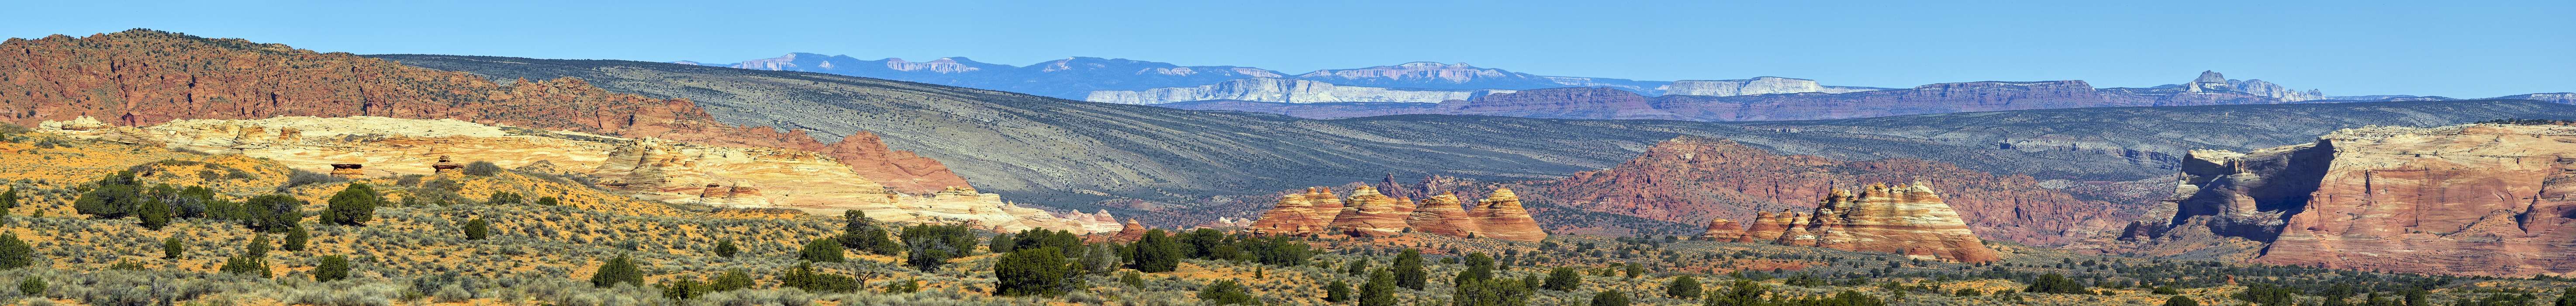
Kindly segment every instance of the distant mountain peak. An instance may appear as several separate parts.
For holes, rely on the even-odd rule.
[[[1467,63],[1461,62],[1453,64],[1445,64],[1436,62],[1424,61],[1418,61],[1414,62],[1410,62],[1394,65],[1393,67],[1416,68],[1477,68]]]

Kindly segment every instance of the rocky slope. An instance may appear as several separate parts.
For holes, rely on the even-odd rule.
[[[2576,176],[2576,126],[2472,124],[2429,128],[2374,127],[2340,130],[2318,138],[2316,143],[2271,148],[2252,152],[2194,151],[2183,172],[2170,218],[2151,218],[2131,228],[2126,238],[2150,244],[2148,248],[2207,245],[2210,239],[2240,239],[2267,243],[2254,262],[2402,272],[2483,275],[2568,275],[2576,270],[2576,261],[2566,257],[2576,246]]]
[[[1304,103],[1286,103],[1231,100],[1207,100],[1158,104],[1153,106],[1187,110],[1223,111],[1278,114],[1309,119],[1333,119],[1406,114],[1425,114],[1437,109],[1437,103],[1389,102]]]
[[[1245,78],[1198,86],[1157,88],[1142,90],[1103,90],[1090,92],[1083,101],[1123,104],[1158,104],[1193,101],[1216,100],[1232,100],[1290,103],[1386,102],[1415,102],[1434,103],[1442,101],[1471,99],[1495,93],[1509,93],[1513,90],[1487,89],[1453,90],[1415,89],[1337,85],[1318,81],[1280,78]]]
[[[1796,93],[1840,93],[1877,90],[1883,90],[1883,88],[1832,86],[1823,86],[1812,80],[1763,76],[1740,80],[1686,80],[1674,81],[1660,89],[1667,95],[1726,96]]]
[[[1739,242],[1766,242],[1786,245],[1813,246],[1845,250],[1904,254],[1912,258],[1973,263],[1992,262],[2000,259],[1996,252],[1986,247],[1966,222],[1927,186],[1918,183],[1894,186],[1873,183],[1857,194],[1841,189],[1831,189],[1811,213],[1784,212],[1760,215],[1753,227],[1742,232],[1729,233],[1717,228],[1732,222],[1712,222],[1709,238],[1735,236]]]
[[[429,120],[360,116],[332,118],[289,116],[248,120],[183,119],[146,127],[112,126],[84,117],[68,121],[46,121],[39,126],[46,131],[134,144],[158,145],[268,159],[293,168],[309,170],[338,169],[357,170],[352,176],[423,175],[455,170],[435,167],[484,160],[505,168],[535,169],[586,176],[606,188],[627,192],[635,197],[671,203],[691,203],[744,208],[791,208],[831,215],[847,210],[863,210],[876,219],[894,222],[972,222],[998,231],[1034,228],[1087,231],[1114,226],[1116,221],[1096,218],[1069,219],[1002,201],[998,196],[959,186],[928,194],[896,193],[824,153],[787,149],[730,147],[652,138],[626,138],[574,132],[558,132],[499,127],[449,119]]]
[[[1310,187],[1301,192],[1290,192],[1262,213],[1244,230],[1257,235],[1356,237],[1389,237],[1412,233],[1420,233],[1467,238],[1488,238],[1532,242],[1544,240],[1548,234],[1522,205],[1518,196],[1510,189],[1500,189],[1462,209],[1459,197],[1454,192],[1428,197],[1418,204],[1412,199],[1392,197],[1371,186],[1356,186],[1346,201],[1334,198],[1329,188]],[[1348,207],[1327,208],[1344,202],[1350,203]]]
[[[2151,204],[2142,199],[2126,203],[2079,199],[2059,190],[2042,187],[2037,179],[2018,175],[1999,175],[1965,169],[1946,163],[1906,159],[1843,161],[1808,155],[1782,155],[1729,140],[1685,136],[1657,144],[1635,159],[1608,169],[1579,173],[1567,178],[1533,183],[1557,205],[1692,225],[1713,218],[1764,222],[1768,217],[1755,216],[1755,212],[1811,208],[1817,194],[1828,194],[1837,187],[1868,183],[1926,181],[1951,188],[1944,210],[1954,206],[1969,226],[1989,238],[2039,245],[2062,244],[2117,231],[2124,221],[2138,218],[2138,210]]]
[[[286,116],[374,116],[423,119],[455,119],[487,124],[692,141],[725,146],[787,148],[832,154],[857,171],[907,191],[926,192],[967,184],[937,161],[885,149],[871,137],[858,136],[828,145],[798,131],[782,133],[767,127],[739,127],[718,122],[695,103],[685,99],[659,99],[604,91],[576,78],[546,78],[499,83],[471,74],[424,69],[342,53],[321,53],[275,44],[261,44],[235,39],[209,39],[175,33],[139,29],[79,38],[59,35],[33,40],[13,38],[0,45],[0,91],[17,93],[0,98],[0,106],[12,110],[0,118],[22,125],[87,116],[119,126],[144,126],[180,119],[253,119]]]

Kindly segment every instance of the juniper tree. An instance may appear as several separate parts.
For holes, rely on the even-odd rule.
[[[1700,297],[1703,289],[1701,284],[1693,277],[1688,275],[1684,275],[1676,278],[1666,286],[1666,296],[1681,299],[1694,299]]]
[[[837,239],[827,238],[814,240],[801,247],[798,259],[813,262],[844,262],[845,249],[837,243]]]
[[[305,250],[310,239],[310,231],[301,226],[296,226],[289,229],[285,235],[282,248],[289,251],[301,251]]]
[[[319,262],[313,270],[313,276],[316,282],[326,282],[336,280],[345,279],[350,276],[350,262],[345,256],[339,255],[328,255],[319,258]]]
[[[1424,289],[1427,283],[1428,273],[1424,266],[1420,249],[1406,249],[1396,258],[1392,268],[1397,286],[1409,289],[1420,290]]]
[[[482,240],[488,238],[490,227],[488,222],[484,219],[479,217],[475,217],[465,222],[463,230],[467,240]]]
[[[344,225],[361,225],[372,220],[375,209],[386,201],[370,185],[363,183],[351,183],[328,199],[328,205],[325,211],[323,221],[328,223]]]
[[[1177,269],[1178,262],[1185,255],[1179,242],[1169,237],[1161,229],[1154,229],[1148,231],[1135,243],[1130,246],[1135,249],[1132,253],[1136,254],[1134,260],[1131,264],[1133,268],[1141,272],[1152,273],[1168,272]]]
[[[1214,305],[1252,305],[1259,304],[1258,300],[1249,294],[1248,290],[1233,279],[1224,279],[1211,284],[1203,288],[1196,296],[1202,300]]]
[[[0,269],[12,269],[31,266],[37,261],[38,256],[29,244],[20,239],[13,233],[0,233]]]
[[[589,281],[596,287],[610,287],[617,283],[628,283],[637,286],[644,286],[643,274],[639,267],[626,255],[622,254],[603,263],[594,273]]]
[[[723,240],[718,243],[714,250],[714,251],[718,256],[730,258],[738,254],[739,248],[733,244],[731,240]]]
[[[1568,267],[1557,267],[1551,271],[1549,276],[1541,287],[1549,290],[1566,291],[1571,291],[1579,288],[1582,278],[1581,274],[1573,269]]]
[[[1004,255],[993,267],[996,280],[996,294],[1013,296],[1042,295],[1052,296],[1068,292],[1078,291],[1082,285],[1081,271],[1076,269],[1076,263],[1070,261],[1054,246],[1030,249],[1018,249]]]
[[[1589,305],[1596,306],[1626,306],[1630,305],[1630,301],[1627,295],[1617,290],[1605,290],[1595,294],[1591,300]]]
[[[181,259],[185,251],[185,246],[181,240],[175,235],[165,239],[163,243],[164,259]]]
[[[1391,272],[1381,269],[1371,273],[1366,283],[1362,286],[1358,304],[1364,306],[1393,306],[1399,303],[1393,293],[1396,289],[1395,278]]]

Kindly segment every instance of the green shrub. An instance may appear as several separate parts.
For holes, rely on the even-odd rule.
[[[828,237],[811,241],[801,248],[798,258],[805,261],[814,262],[844,262],[845,249],[839,244],[837,239]]]
[[[714,252],[719,256],[728,258],[735,257],[739,252],[739,248],[733,244],[731,240],[719,241],[718,245],[714,248]]]
[[[1134,249],[1131,253],[1135,254],[1131,267],[1139,271],[1150,273],[1170,272],[1176,269],[1179,262],[1186,254],[1183,245],[1158,228],[1147,231],[1140,240],[1129,246]]]
[[[468,240],[482,240],[489,237],[490,227],[489,223],[484,218],[476,217],[465,222],[463,230]]]
[[[811,292],[855,292],[860,285],[858,280],[853,277],[816,271],[813,267],[811,262],[802,262],[780,277],[782,287],[797,288]]]
[[[474,176],[493,176],[504,170],[495,164],[488,161],[475,161],[465,166],[462,171],[464,174]]]
[[[711,291],[707,285],[699,283],[697,280],[683,277],[674,277],[674,278],[666,280],[661,284],[656,286],[662,288],[662,296],[667,299],[675,300],[686,300],[706,294]]]
[[[524,198],[520,195],[516,193],[504,191],[498,191],[490,195],[487,199],[486,204],[491,205],[510,205],[519,204],[524,202]]]
[[[1593,306],[1629,306],[1631,303],[1627,295],[1622,292],[1614,290],[1606,290],[1597,293],[1593,296],[1589,304]]]
[[[149,230],[158,230],[170,224],[177,211],[169,201],[177,199],[177,189],[167,184],[161,184],[154,187],[141,199],[134,212],[141,226]]]
[[[264,278],[272,277],[272,272],[267,267],[262,258],[255,255],[236,255],[227,259],[220,269],[220,272],[240,275],[253,276]]]
[[[38,256],[29,244],[20,239],[13,233],[0,233],[0,269],[12,269],[32,266],[37,260]]]
[[[555,206],[560,205],[561,200],[559,198],[551,196],[547,196],[545,197],[541,197],[534,203],[541,206]]]
[[[328,205],[324,214],[324,222],[343,225],[361,225],[372,220],[376,208],[382,205],[386,201],[370,185],[362,183],[352,183],[328,199]]]
[[[718,292],[743,289],[750,289],[755,285],[754,281],[743,269],[729,269],[727,272],[709,282],[709,292]]]
[[[18,287],[19,292],[27,296],[40,296],[44,294],[48,284],[40,278],[34,276],[30,276],[21,281]]]
[[[1698,298],[1701,294],[1703,289],[1701,284],[1692,276],[1685,275],[1678,277],[1667,285],[1666,296],[1681,299],[1693,299]],[[1961,289],[1964,290],[1973,290],[1971,289]]]
[[[1133,288],[1142,288],[1144,285],[1144,281],[1142,277],[1142,273],[1135,271],[1129,271],[1120,275],[1119,282]]]
[[[1396,306],[1399,302],[1394,295],[1396,288],[1394,274],[1382,269],[1371,273],[1367,281],[1361,288],[1359,299],[1359,305],[1366,306]]]
[[[185,251],[185,245],[175,234],[173,236],[165,239],[163,243],[164,259],[182,259]]]
[[[1334,303],[1339,303],[1349,301],[1351,292],[1349,284],[1343,280],[1335,279],[1326,286],[1326,295],[1323,299],[1327,302]]]
[[[2080,282],[2070,279],[2058,273],[2048,273],[2040,276],[2024,289],[2024,292],[2036,293],[2087,294],[2093,293],[2087,287]]]
[[[1548,290],[1565,291],[1571,291],[1580,287],[1582,277],[1580,273],[1569,267],[1558,267],[1551,270],[1549,276],[1541,287]]]
[[[304,217],[300,208],[309,202],[284,194],[269,194],[250,198],[241,209],[247,213],[239,219],[244,222],[245,226],[262,232],[283,232],[292,227]]]
[[[2187,297],[2179,296],[2174,296],[2169,298],[2166,302],[2161,305],[2166,306],[2199,306],[2200,304],[2195,300]],[[2561,303],[2561,305],[2565,305],[2567,303]]]
[[[16,188],[12,187],[4,191],[0,191],[0,215],[7,215],[9,210],[16,208],[19,204],[19,197]]]
[[[1422,290],[1427,284],[1428,273],[1425,269],[1420,250],[1408,248],[1400,254],[1394,262],[1392,268],[1397,286],[1409,289]]]
[[[916,225],[907,227],[903,231],[902,236],[907,246],[905,264],[917,270],[928,272],[935,271],[948,260],[970,254],[974,249],[977,240],[971,229],[963,225]]]
[[[618,283],[628,283],[637,286],[645,286],[643,280],[644,276],[638,265],[625,255],[620,255],[603,263],[594,273],[589,281],[596,287],[610,287]]]
[[[328,255],[319,258],[319,262],[312,271],[313,276],[317,282],[325,282],[349,278],[350,274],[351,264],[345,256],[339,255]]]
[[[1032,249],[1019,249],[1006,254],[994,265],[993,272],[996,278],[996,294],[1015,296],[1038,295],[1052,296],[1080,290],[1083,285],[1082,272],[1055,247],[1044,247]]]
[[[1219,305],[1254,305],[1260,303],[1249,293],[1246,288],[1232,279],[1223,279],[1205,287],[1197,293],[1198,298],[1209,303]]]
[[[311,237],[310,231],[301,226],[297,226],[289,229],[284,237],[282,248],[289,251],[301,251],[305,250]]]

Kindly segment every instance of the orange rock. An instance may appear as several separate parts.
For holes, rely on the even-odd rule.
[[[1266,211],[1246,229],[1257,235],[1309,235],[1319,233],[1331,223],[1332,219],[1318,219],[1313,217],[1319,215],[1312,201],[1307,198],[1311,193],[1290,193],[1281,196],[1272,209]]]
[[[1352,206],[1343,208],[1341,213],[1331,222],[1330,227],[1347,235],[1358,237],[1385,237],[1394,236],[1404,233],[1407,227],[1406,221],[1410,210],[1409,206],[1397,200],[1378,193],[1374,187],[1362,186],[1355,189],[1349,199]]]
[[[1445,193],[1440,195],[1425,198],[1407,221],[1408,225],[1416,232],[1458,237],[1470,237],[1482,229],[1472,216],[1460,206],[1460,201],[1454,193]]]
[[[1738,242],[1767,242],[1785,245],[1822,247],[1845,250],[1894,253],[1920,258],[1972,263],[1999,260],[1997,253],[1984,246],[1981,239],[1928,187],[1917,184],[1893,187],[1874,183],[1856,195],[1846,190],[1832,189],[1811,214],[1784,211],[1779,213],[1760,212],[1751,227],[1742,232]],[[1710,226],[1708,236],[1734,235],[1731,221],[1716,219]]]
[[[2576,264],[2566,254],[2576,253],[2576,126],[2472,124],[2432,128],[2370,127],[2340,130],[2323,136],[2315,143],[2258,150],[2253,152],[2193,151],[2185,160],[2172,218],[2148,223],[2137,234],[2154,243],[2187,248],[2193,240],[2242,239],[2269,243],[2254,262],[2376,271],[2474,275],[2567,275],[2576,272]]]
[[[1746,238],[1746,230],[1744,226],[1734,221],[1722,218],[1713,218],[1700,237],[1705,240],[1722,241],[1735,241]]]
[[[1534,242],[1544,240],[1548,235],[1523,207],[1516,193],[1507,188],[1497,188],[1494,192],[1477,203],[1478,208],[1469,214],[1477,220],[1476,224],[1480,231],[1478,236],[1507,240]]]

